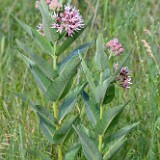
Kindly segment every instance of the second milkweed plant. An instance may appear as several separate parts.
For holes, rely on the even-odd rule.
[[[104,45],[103,38],[99,35],[96,41],[96,48],[95,53],[92,58],[95,66],[93,71],[89,68],[84,57],[89,47],[93,46],[93,43],[84,43],[75,49],[65,57],[63,54],[70,46],[81,34],[87,26],[84,22],[80,13],[77,9],[69,4],[65,4],[56,0],[40,0],[36,2],[36,7],[40,12],[42,16],[42,23],[39,24],[37,30],[24,23],[15,17],[16,20],[29,35],[37,46],[41,48],[41,54],[34,53],[34,50],[17,39],[17,43],[20,48],[26,55],[19,53],[20,58],[24,61],[31,72],[44,97],[49,103],[52,109],[48,110],[46,107],[29,102],[31,107],[36,114],[39,120],[39,125],[44,135],[53,148],[53,152],[50,158],[56,153],[56,159],[62,160],[63,159],[68,160],[75,159],[78,155],[80,159],[97,160],[109,160],[122,146],[126,140],[126,135],[139,124],[137,123],[126,126],[112,133],[109,131],[121,114],[128,102],[123,105],[112,107],[108,107],[108,104],[114,99],[115,93],[115,84],[118,83],[122,88],[129,89],[130,79],[128,67],[122,67],[129,57],[130,53],[124,58],[123,62],[118,65],[117,62],[114,66],[113,72],[108,66],[111,57],[122,55],[124,49],[117,39],[114,39],[108,42]],[[19,94],[17,96],[24,100],[26,99]],[[52,59],[52,64],[48,63],[48,59]],[[48,58],[47,58],[41,55],[46,53]],[[106,45],[107,53],[105,53],[105,47]],[[83,154],[78,154],[79,152],[83,152]],[[79,138],[76,138],[76,133]]]

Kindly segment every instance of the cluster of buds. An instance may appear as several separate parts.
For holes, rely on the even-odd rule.
[[[82,18],[82,17],[79,12],[76,8],[71,6],[72,5],[68,5],[62,6],[62,4],[57,0],[47,0],[45,1],[48,6],[50,10],[53,14],[54,15],[50,17],[53,19],[53,23],[51,24],[50,28],[54,28],[58,30],[56,31],[59,32],[61,34],[63,31],[66,32],[67,36],[71,36],[77,31],[82,30],[80,29],[84,27],[84,22]],[[39,33],[43,35],[43,26],[40,24],[38,27],[38,29]],[[36,1],[36,6],[37,8],[40,2],[41,4],[41,0],[37,0],[39,1]]]
[[[49,8],[49,9],[55,11],[56,10],[60,10],[62,8],[62,4],[57,0],[45,0],[47,6],[48,4]],[[37,0],[36,3],[36,8],[38,8],[40,3],[41,3],[41,0]]]
[[[115,56],[120,55],[124,52],[124,48],[122,46],[119,42],[117,38],[113,39],[106,43],[106,48],[110,50]]]
[[[133,83],[129,82],[131,81],[130,75],[129,77],[130,72],[128,68],[129,67],[125,67],[121,68],[121,69],[117,77],[116,76],[116,81],[120,83],[118,84],[123,88],[128,89],[126,88],[130,88],[129,85]],[[114,70],[115,72],[118,68],[118,63],[114,64]]]

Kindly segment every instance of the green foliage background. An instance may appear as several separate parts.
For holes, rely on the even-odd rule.
[[[68,49],[70,51],[83,42],[88,42],[96,38],[100,32],[106,40],[117,36],[127,52],[133,47],[133,52],[127,64],[132,72],[132,85],[130,90],[126,92],[117,86],[116,97],[112,103],[113,105],[124,103],[125,100],[132,99],[122,116],[119,128],[125,124],[131,124],[140,120],[140,124],[136,130],[129,135],[129,139],[123,148],[113,159],[132,159],[136,160],[147,159],[160,159],[160,77],[159,73],[160,67],[160,45],[160,26],[159,22],[160,12],[159,8],[160,4],[159,0],[142,0],[125,0],[121,1],[115,0],[73,0],[72,3],[78,7],[86,23],[93,15],[91,24],[74,44]],[[11,15],[12,14],[31,26],[36,26],[40,19],[40,14],[35,8],[34,0],[13,0],[0,0],[0,83],[0,155],[0,159],[12,160],[25,159],[32,160],[36,155],[32,155],[32,150],[37,150],[37,155],[46,152],[49,156],[52,152],[52,148],[43,137],[41,132],[38,126],[37,119],[27,102],[23,102],[15,96],[15,92],[25,93],[29,99],[33,100],[37,104],[45,104],[43,97],[36,84],[30,72],[22,61],[17,57],[17,48],[16,39],[22,40],[27,45],[34,47],[35,45]],[[147,51],[141,40],[146,40],[151,48],[152,54]],[[92,48],[87,55],[87,59],[89,60],[95,48]],[[79,155],[79,160],[84,158]],[[38,47],[37,52],[42,51]],[[89,67],[95,67],[89,63]],[[44,159],[48,158],[44,154]]]

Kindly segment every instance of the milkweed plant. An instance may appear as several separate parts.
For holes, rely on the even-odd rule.
[[[124,66],[131,52],[125,56],[123,61],[119,65],[115,58],[119,56],[124,56],[124,49],[117,38],[112,39],[105,44],[102,35],[98,35],[95,45],[95,54],[91,54],[91,60],[93,61],[94,67],[90,68],[86,59],[85,56],[89,48],[94,47],[94,42],[85,43],[81,45],[68,54],[66,52],[71,45],[81,34],[89,24],[84,21],[79,11],[73,6],[57,0],[38,0],[35,7],[41,14],[42,20],[37,26],[33,28],[22,22],[18,18],[14,17],[20,25],[30,36],[37,47],[41,48],[41,53],[34,53],[34,48],[31,48],[21,41],[17,39],[17,43],[20,49],[18,53],[19,57],[23,60],[31,72],[37,84],[44,96],[43,97],[49,104],[51,109],[49,110],[44,106],[28,101],[31,107],[39,119],[39,126],[43,134],[53,149],[53,153],[48,159],[54,158],[60,160],[71,160],[76,158],[92,160],[107,160],[112,158],[123,145],[126,141],[126,135],[139,124],[137,123],[125,126],[123,128],[116,130],[111,129],[118,123],[120,115],[129,102],[126,102],[122,105],[110,107],[109,103],[114,99],[115,95],[116,85],[127,90],[130,88],[131,84],[130,70]],[[113,58],[114,60],[114,66],[109,65],[111,60],[113,65]],[[21,99],[25,101],[25,98],[17,94]],[[45,54],[49,56],[42,56]]]

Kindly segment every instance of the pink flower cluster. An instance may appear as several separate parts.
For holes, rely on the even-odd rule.
[[[79,12],[76,8],[71,6],[71,5],[62,6],[62,4],[58,1],[60,0],[45,0],[46,4],[48,5],[49,9],[51,12],[51,17],[53,20],[53,24],[52,22],[50,28],[54,28],[57,29],[57,32],[62,33],[63,31],[67,33],[67,36],[71,36],[77,31],[82,30],[80,29],[84,27],[84,22]],[[38,30],[40,34],[44,35],[43,32],[43,27],[41,23],[38,27]],[[36,2],[36,6],[38,9],[38,7],[41,2],[41,0],[37,0]]]
[[[131,81],[131,79],[129,75],[130,72],[128,68],[127,67],[123,67],[123,69],[122,67],[119,74],[116,78],[116,81],[118,81],[121,87],[126,89],[131,87],[128,86],[133,83],[129,82]],[[117,70],[118,68],[118,64],[116,64],[118,63],[114,64],[114,70]]]
[[[106,43],[106,48],[110,50],[111,50],[111,51],[115,56],[120,55],[124,52],[124,48],[122,46],[119,42],[117,38],[115,38]]]
[[[57,28],[57,32],[62,33],[63,30],[65,30],[65,32],[66,32],[68,36],[72,36],[74,32],[79,30],[84,27],[84,22],[78,10],[75,9],[77,8],[70,6],[72,5],[66,5],[68,6],[64,6],[64,11],[63,11],[59,13],[54,13],[54,17],[55,21],[51,26],[51,28]]]

